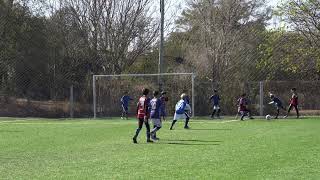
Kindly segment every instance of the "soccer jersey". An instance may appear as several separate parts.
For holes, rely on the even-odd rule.
[[[281,107],[282,105],[282,103],[280,99],[276,97],[273,97],[272,100],[273,102],[276,106]]]
[[[247,111],[246,105],[248,104],[246,98],[241,98],[238,100],[239,106],[239,110],[242,111]]]
[[[134,100],[131,98],[129,97],[131,96],[124,95],[126,96],[122,96],[121,101],[122,106],[127,107],[128,107],[129,103],[130,100]]]
[[[212,100],[213,106],[218,106],[219,105],[220,97],[219,95],[212,95],[210,98],[211,102]]]
[[[161,100],[157,98],[153,98],[150,102],[150,107],[151,111],[150,116],[152,119],[160,119],[160,112],[161,104]]]
[[[187,104],[185,100],[182,100],[178,101],[175,107],[175,113],[178,114],[184,114],[185,112],[185,108]]]
[[[149,114],[149,110],[150,98],[146,97],[147,96],[142,96],[141,98],[140,96],[137,106],[138,111],[137,116],[139,118],[144,118],[146,115],[148,118]]]
[[[291,99],[290,100],[290,104],[296,106],[298,105],[298,98],[297,94],[293,94]]]

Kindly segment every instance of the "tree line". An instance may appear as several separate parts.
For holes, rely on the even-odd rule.
[[[157,72],[158,58],[159,13],[156,4],[157,0],[58,0],[54,1],[32,0],[0,0],[0,93],[11,96],[43,100],[66,98],[71,84],[77,88],[79,97],[91,97],[92,74],[151,73]],[[230,82],[245,82],[265,80],[320,80],[320,2],[316,0],[289,0],[274,8],[269,7],[264,0],[189,0],[186,7],[175,23],[175,31],[167,33],[165,44],[165,61],[164,66],[166,72],[196,72],[199,81],[211,84],[213,88],[223,88],[231,87]],[[277,28],[271,28],[269,23],[272,17],[278,17],[279,21]]]

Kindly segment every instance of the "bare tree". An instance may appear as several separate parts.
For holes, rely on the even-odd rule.
[[[158,29],[158,23],[154,17],[154,9],[152,5],[153,0],[71,0],[60,0],[59,6],[55,5],[54,7],[64,7],[69,9],[69,13],[73,16],[80,28],[78,31],[82,33],[86,40],[89,48],[93,66],[99,66],[99,69],[104,71],[104,73],[120,73],[133,64],[139,56],[147,50],[153,44],[157,37]]]
[[[179,20],[181,24],[185,25],[188,31],[192,32],[196,37],[190,37],[192,42],[191,47],[195,53],[193,55],[199,57],[193,61],[199,63],[201,68],[210,66],[208,74],[211,81],[220,81],[227,78],[225,77],[230,75],[230,71],[236,70],[245,61],[250,61],[250,58],[243,58],[250,53],[250,49],[245,43],[249,38],[251,34],[257,32],[253,27],[258,24],[264,22],[267,17],[267,8],[265,12],[258,9],[265,3],[259,0],[254,0],[250,1],[244,0],[192,0],[190,6],[192,8],[184,13],[184,19]],[[197,54],[206,54],[201,56]]]

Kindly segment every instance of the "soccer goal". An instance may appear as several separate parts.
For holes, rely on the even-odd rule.
[[[191,102],[192,114],[195,115],[195,73],[164,73],[162,74],[131,74],[109,75],[93,75],[93,114],[94,118],[111,117],[118,117],[121,115],[122,109],[120,100],[123,95],[127,93],[133,100],[129,102],[129,116],[135,116],[136,106],[138,99],[141,95],[143,87],[151,90],[149,96],[152,97],[152,92],[156,90],[165,91],[169,101],[166,102],[166,110],[168,116],[172,116],[174,112],[174,107],[177,101],[179,101],[181,93],[186,93],[189,95]]]

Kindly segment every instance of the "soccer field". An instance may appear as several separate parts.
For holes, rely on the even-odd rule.
[[[132,139],[136,126],[136,120],[59,120],[37,119],[19,119],[1,118],[0,123],[0,179],[282,179],[320,179],[320,118],[306,118],[298,120],[293,119],[268,121],[264,120],[232,121],[227,119],[210,121],[206,120],[195,120],[190,122],[190,130],[183,129],[183,122],[178,122],[174,131],[169,131],[169,122],[166,122],[158,134],[160,141],[152,144],[146,144],[144,128],[139,137],[138,144],[133,144]]]

